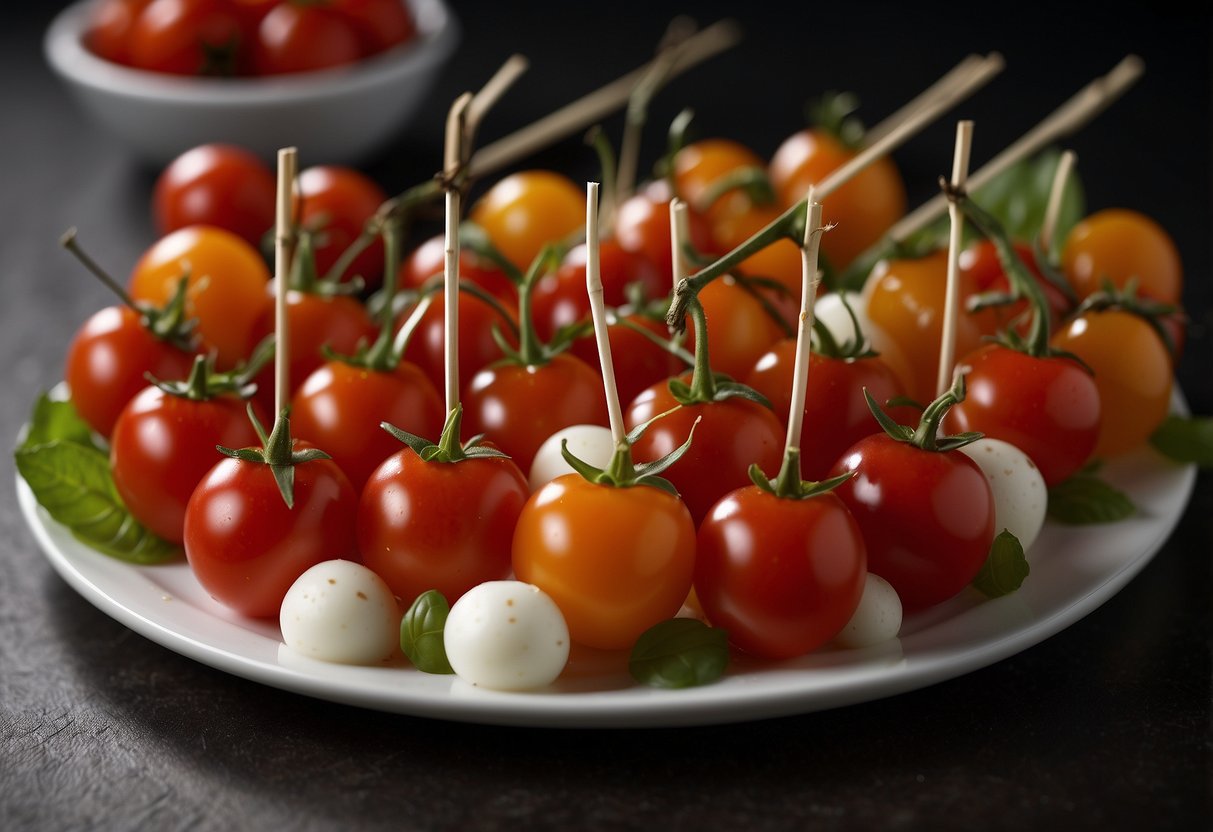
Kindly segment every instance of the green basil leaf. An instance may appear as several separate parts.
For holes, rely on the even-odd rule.
[[[112,557],[136,564],[156,564],[172,559],[179,554],[179,549],[148,531],[131,516],[114,487],[107,455],[97,448],[66,440],[57,440],[47,443],[18,449],[15,453],[16,466],[39,502],[57,522],[67,527],[79,541]]]
[[[726,632],[694,619],[672,619],[659,623],[643,633],[632,650],[628,670],[637,681],[656,687],[677,689],[707,684],[719,678],[726,668],[729,658]]]
[[[444,596],[436,590],[428,590],[416,598],[404,616],[401,623],[400,640],[402,651],[420,671],[435,674],[453,674],[445,652],[443,634],[450,607]]]
[[[1042,227],[1055,173],[1062,153],[1053,147],[1033,157],[1016,163],[974,193],[974,200],[998,219],[1012,239],[1031,241],[1038,236]],[[1071,230],[1085,215],[1085,196],[1079,177],[1072,171],[1063,194],[1062,204],[1054,234],[1054,240],[1064,241]]]
[[[989,598],[1002,597],[1019,589],[1030,571],[1022,546],[1017,537],[1005,528],[993,541],[986,562],[972,582],[973,586]]]
[[[1171,415],[1155,431],[1150,439],[1151,444],[1160,452],[1173,460],[1184,463],[1194,463],[1203,468],[1213,468],[1213,417],[1184,417]]]
[[[27,448],[61,440],[99,449],[89,425],[81,419],[72,403],[66,400],[52,400],[48,394],[43,392],[35,403],[26,435],[20,447]]]
[[[1047,514],[1050,518],[1063,524],[1078,525],[1114,522],[1127,518],[1135,512],[1135,506],[1125,494],[1092,475],[1080,472],[1049,489]]]

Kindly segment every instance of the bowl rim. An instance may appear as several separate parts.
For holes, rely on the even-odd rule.
[[[61,76],[76,85],[112,95],[169,103],[178,106],[198,105],[255,106],[290,103],[339,96],[384,85],[410,75],[423,72],[444,61],[454,49],[459,37],[459,22],[443,0],[406,0],[417,26],[417,36],[410,41],[347,66],[290,75],[225,79],[197,78],[159,73],[120,65],[97,56],[85,46],[83,37],[89,14],[96,0],[79,0],[58,13],[46,31],[42,45],[47,62]]]

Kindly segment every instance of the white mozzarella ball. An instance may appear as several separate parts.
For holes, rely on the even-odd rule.
[[[901,626],[903,614],[901,601],[896,591],[889,582],[877,575],[868,572],[861,600],[851,619],[834,640],[837,645],[848,648],[858,648],[872,646],[897,637]]]
[[[569,655],[569,635],[565,619],[554,601],[538,587],[518,581],[491,581],[474,587],[463,595],[450,610],[444,629],[444,644],[449,663],[457,675],[473,685],[500,690],[522,690],[544,686],[555,680],[563,670]]]
[[[284,643],[293,650],[305,656],[323,661],[347,664],[373,664],[390,657],[398,647],[401,612],[393,593],[378,575],[363,565],[344,560],[331,560],[314,565],[299,577],[285,595],[280,610],[280,625]]]
[[[989,482],[995,503],[995,534],[1007,529],[1018,538],[1026,553],[1037,538],[1044,523],[1047,507],[1047,488],[1038,469],[1028,456],[1015,446],[1002,440],[986,437],[959,449],[979,466]]]
[[[608,428],[595,425],[575,425],[558,430],[540,446],[533,460],[530,472],[529,483],[532,493],[558,476],[574,472],[560,453],[562,440],[567,440],[569,450],[573,455],[595,467],[604,468],[610,463],[614,452],[614,444],[611,432]]]

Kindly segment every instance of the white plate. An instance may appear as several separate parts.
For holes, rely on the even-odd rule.
[[[1116,524],[1070,528],[1047,524],[1029,555],[1033,571],[1019,592],[995,601],[982,600],[973,590],[906,620],[899,640],[864,650],[825,650],[795,661],[772,664],[735,660],[724,678],[711,685],[677,692],[636,685],[626,673],[626,655],[576,651],[560,681],[542,692],[504,693],[475,688],[453,677],[422,674],[401,661],[380,667],[350,667],[325,664],[297,656],[282,645],[276,622],[251,621],[229,612],[203,592],[185,563],[139,568],[108,558],[79,543],[40,508],[19,476],[18,493],[23,515],[56,571],[86,599],[129,628],[174,651],[215,668],[268,685],[327,700],[391,712],[462,721],[517,725],[578,727],[663,726],[718,723],[802,713],[881,698],[959,676],[1026,649],[1079,620],[1121,589],[1161,547],[1183,512],[1195,481],[1195,467],[1171,464],[1147,448],[1105,466],[1102,476],[1131,495],[1139,513]]]

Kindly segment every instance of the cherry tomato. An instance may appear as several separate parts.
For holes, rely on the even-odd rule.
[[[662,340],[670,338],[665,323],[640,314],[629,314],[620,319],[612,311],[608,316],[608,336],[611,346],[613,368],[620,402],[631,402],[646,388],[665,380],[685,369],[684,362],[636,329],[643,329]],[[601,368],[596,337],[591,334],[573,342],[570,352],[594,368]]]
[[[1153,220],[1143,214],[1125,209],[1107,209],[1091,215],[1074,227],[1067,238],[1062,253],[1062,265],[1064,273],[1080,299],[1102,289],[1104,280],[1110,280],[1117,288],[1123,288],[1130,279],[1136,279],[1140,296],[1175,305],[1179,302],[1182,288],[1182,266],[1177,249],[1167,232]]]
[[[478,372],[502,358],[504,354],[492,334],[492,327],[497,326],[511,346],[517,347],[517,339],[509,325],[510,321],[498,310],[481,299],[467,292],[459,292],[458,359],[460,386],[465,387]],[[445,297],[438,294],[420,320],[404,352],[404,358],[418,366],[438,390],[445,389]],[[405,312],[398,319],[398,330],[407,318],[409,313]]]
[[[365,224],[386,200],[386,194],[375,182],[352,168],[336,166],[317,166],[302,170],[297,181],[294,210],[303,226],[323,233],[317,235],[315,248],[316,266],[321,275],[327,273],[340,256],[360,235]],[[377,286],[382,278],[384,263],[382,239],[378,239],[356,257],[343,279],[361,276],[370,287]]]
[[[144,253],[132,272],[128,288],[132,299],[162,305],[173,295],[182,274],[189,273],[185,314],[198,320],[197,332],[205,346],[217,352],[217,367],[227,369],[244,357],[252,328],[270,299],[266,291],[270,274],[259,253],[244,240],[225,230],[208,226],[189,226],[163,237]]]
[[[783,331],[763,306],[760,300],[736,282],[731,276],[726,275],[712,281],[699,292],[698,297],[706,317],[712,367],[715,371],[740,379],[747,375],[761,356],[783,335]],[[688,324],[688,350],[693,350],[695,338]]]
[[[1009,291],[1010,284],[1001,264],[994,244],[988,240],[980,240],[962,252],[959,259],[959,267],[972,278],[971,290],[980,293]],[[1055,329],[1070,311],[1071,304],[1062,291],[1045,278],[1038,267],[1033,249],[1025,243],[1015,242],[1014,247],[1019,257],[1026,265],[1044,294],[1049,306],[1051,328]],[[1023,335],[1027,334],[1027,321],[1019,317],[1028,309],[1028,301],[1022,300],[1010,305],[992,308],[1000,330],[1019,318],[1020,323],[1017,329]]]
[[[675,485],[696,523],[701,523],[713,504],[729,492],[750,482],[748,473],[750,465],[757,463],[770,477],[777,473],[782,457],[784,432],[777,417],[766,407],[738,396],[720,401],[684,406],[655,422],[633,446],[633,456],[638,463],[657,460],[681,446],[690,434],[696,418],[700,417],[690,449],[662,475]],[[678,405],[665,382],[646,388],[627,408],[625,422],[629,430]]]
[[[266,165],[252,153],[236,146],[221,144],[205,144],[185,152],[167,166],[156,181],[153,197],[153,213],[158,232],[163,235],[191,225],[210,225],[231,231],[256,247],[275,222],[275,178]]]
[[[567,621],[571,640],[584,646],[612,650],[630,648],[644,631],[677,613],[691,588],[695,557],[695,528],[685,505],[675,496],[649,486],[617,487],[590,483],[575,473],[550,481],[530,498],[519,517],[513,540],[513,566],[518,579],[542,588],[556,603]]]
[[[1099,437],[1093,453],[1098,457],[1117,455],[1144,444],[1169,412],[1173,371],[1170,357],[1162,340],[1144,319],[1131,313],[1113,309],[1086,313],[1068,322],[1052,339],[1051,347],[1076,355],[1094,371],[1093,379],[1099,394],[1101,415]]]
[[[129,64],[129,41],[136,20],[151,0],[101,0],[92,10],[85,39],[88,48],[101,58],[120,64]]]
[[[939,251],[919,259],[884,261],[876,266],[865,288],[868,318],[897,345],[913,376],[907,392],[914,400],[925,403],[936,397],[947,267],[947,251]],[[971,274],[959,272],[962,311],[957,316],[955,356],[961,357],[981,346],[983,336],[997,331],[997,315],[989,309],[979,313],[963,312],[963,299],[975,292]]]
[[[252,51],[252,62],[255,75],[273,75],[321,70],[353,63],[359,60],[363,55],[359,34],[349,20],[326,6],[285,2],[274,7],[260,22]]]
[[[1055,485],[1079,470],[1092,457],[1099,435],[1102,412],[1099,391],[1092,376],[1076,361],[1061,357],[1037,358],[991,343],[962,358],[960,363],[971,368],[966,376],[967,397],[948,412],[944,424],[948,433],[978,431],[990,437],[1006,441],[1020,449],[1034,462],[1048,486]]]
[[[185,553],[194,575],[205,590],[219,602],[243,615],[260,618],[277,618],[285,593],[300,575],[314,564],[333,559],[358,560],[355,530],[357,495],[345,476],[332,460],[321,459],[295,465],[293,509],[287,507],[268,464],[224,458],[204,476],[187,504],[184,526]]]
[[[333,11],[345,18],[353,25],[359,37],[363,53],[368,56],[412,40],[416,34],[416,26],[410,13],[408,4],[395,0],[333,0],[331,7]]]
[[[844,268],[859,254],[878,241],[885,231],[906,213],[905,187],[894,163],[885,156],[866,168],[823,200],[825,222],[838,224],[822,238],[821,249],[834,268]],[[856,154],[824,130],[806,129],[791,136],[775,151],[769,166],[769,175],[784,207],[789,207],[805,197],[809,186],[820,182]]]
[[[973,461],[958,451],[928,452],[878,433],[865,438],[846,451],[831,474],[856,473],[833,492],[848,506],[862,532],[867,552],[869,570],[894,586],[906,611],[916,611],[942,602],[958,594],[972,581],[986,561],[994,535],[994,500],[984,475]]]
[[[225,0],[152,0],[137,18],[130,32],[129,53],[130,64],[139,69],[181,75],[211,75],[228,76],[237,74],[241,63],[241,50],[244,33],[240,16]]]
[[[640,255],[658,268],[663,295],[673,284],[673,271],[669,204],[671,197],[668,186],[663,180],[650,184],[623,202],[618,208],[615,223],[615,237],[623,249]],[[690,242],[697,251],[706,254],[713,254],[717,248],[707,222],[699,212],[688,207]]]
[[[679,195],[691,205],[703,210],[709,219],[713,218],[713,210],[718,203],[708,206],[703,204],[711,188],[723,178],[739,169],[750,168],[761,170],[765,168],[764,161],[754,152],[740,143],[726,139],[715,138],[698,141],[683,147],[674,157],[674,183]]]
[[[585,220],[585,196],[583,190],[563,175],[543,170],[531,170],[513,174],[499,181],[474,204],[469,219],[483,228],[496,248],[521,270],[525,271],[546,243],[558,243],[583,228]]]
[[[374,470],[389,456],[399,450],[399,441],[378,427],[384,420],[411,433],[425,437],[437,437],[441,431],[445,413],[442,401],[434,387],[419,368],[402,360],[393,372],[380,372],[354,366],[341,361],[329,361],[307,377],[292,398],[291,415],[295,435],[325,450],[346,475],[356,490],[360,491]]]
[[[183,379],[189,374],[194,355],[150,333],[139,313],[125,306],[105,307],[90,317],[74,336],[67,353],[65,375],[73,404],[81,417],[100,435],[109,436],[123,408],[147,385],[146,374],[162,380]]]
[[[559,353],[543,366],[526,366],[505,362],[490,365],[475,375],[464,390],[464,433],[468,436],[483,433],[486,438],[510,456],[521,470],[529,471],[535,454],[544,441],[559,429],[578,424],[607,425],[607,413],[601,378],[589,365],[572,355]]]
[[[196,400],[167,393],[156,386],[147,386],[127,404],[115,424],[111,441],[111,466],[115,487],[133,516],[156,535],[176,544],[182,542],[186,506],[197,484],[222,458],[214,446],[241,448],[258,445],[259,438],[248,418],[244,400],[222,395],[203,400]],[[265,423],[263,412],[257,415]]]
[[[518,289],[507,275],[497,266],[466,249],[461,249],[459,257],[460,279],[470,281],[498,299],[508,308],[515,308],[518,298]],[[427,240],[414,250],[401,266],[400,275],[400,287],[418,289],[437,276],[445,274],[445,240],[443,235],[438,235]]]
[[[407,447],[387,458],[370,477],[361,496],[358,521],[359,546],[365,565],[380,576],[400,599],[411,600],[427,590],[437,589],[451,604],[471,588],[486,581],[505,579],[511,570],[511,541],[519,515],[530,494],[526,479],[511,460],[498,458],[471,458],[452,463],[424,461]]]
[[[815,352],[811,354],[804,407],[801,466],[806,479],[823,480],[845,450],[861,439],[881,429],[868,408],[864,393],[865,388],[881,406],[888,401],[905,395],[901,383],[888,365],[878,357],[848,359],[830,358]],[[782,339],[760,358],[744,382],[768,398],[775,412],[786,423],[790,409],[796,347],[794,339]],[[898,409],[889,412],[895,420],[909,415]]]
[[[697,598],[712,625],[726,629],[730,642],[741,650],[766,659],[791,659],[816,649],[834,638],[846,625],[860,602],[867,572],[864,542],[859,527],[842,501],[830,492],[805,499],[782,499],[752,485],[731,492],[715,505],[698,530],[694,583]]]

